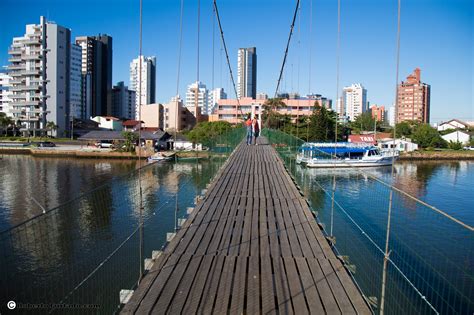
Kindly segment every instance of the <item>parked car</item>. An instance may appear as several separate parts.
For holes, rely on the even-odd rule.
[[[55,143],[47,141],[43,141],[45,142],[38,142],[38,147],[54,147],[56,146]]]
[[[95,143],[96,147],[101,148],[112,148],[114,147],[113,143],[106,141],[100,141]]]
[[[465,150],[474,150],[474,146],[466,146],[462,148]]]

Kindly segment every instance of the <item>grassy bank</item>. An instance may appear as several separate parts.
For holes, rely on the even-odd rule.
[[[422,151],[417,151],[405,153],[400,154],[400,160],[474,160],[474,151],[466,150],[448,150],[434,151],[430,151],[420,150]]]

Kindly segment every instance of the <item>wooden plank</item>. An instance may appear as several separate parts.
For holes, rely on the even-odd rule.
[[[300,219],[298,213],[303,211],[300,204],[297,200],[287,200],[288,204],[289,214],[294,225],[295,233],[298,239],[298,242],[301,248],[302,256],[307,257],[314,257],[313,252],[306,236]]]
[[[346,270],[342,264],[338,259],[329,259],[328,261],[335,272],[348,296],[353,306],[358,314],[372,314],[367,304]]]
[[[307,262],[313,277],[314,282],[316,285],[318,293],[323,304],[325,310],[327,314],[341,314],[339,308],[325,277],[320,267],[317,259],[307,259]]]
[[[321,314],[325,313],[325,312],[316,287],[316,283],[314,282],[310,271],[305,258],[300,257],[296,257],[295,260],[300,276],[302,283],[304,294],[311,313],[317,314]]]
[[[196,273],[196,278],[192,286],[190,286],[190,292],[185,300],[185,304],[182,311],[183,314],[192,314],[196,313],[204,291],[204,287],[206,283],[208,276],[212,277],[214,275],[211,268],[213,260],[214,259],[218,260],[212,255],[205,255]]]
[[[285,224],[289,242],[291,248],[292,256],[295,257],[302,257],[303,255],[298,239],[296,234],[294,225],[289,214],[289,209],[287,201],[282,199],[280,201],[282,205],[281,210],[282,208],[283,219]]]
[[[249,256],[250,254],[250,246],[252,218],[253,202],[253,198],[247,196],[246,201],[245,214],[243,226],[242,237],[242,243],[240,247],[240,253],[238,254],[245,256]]]
[[[223,271],[225,259],[225,256],[216,256],[214,260],[210,271],[206,279],[206,283],[203,290],[201,299],[198,310],[197,312],[191,312],[186,314],[193,314],[197,313],[202,314],[211,314],[215,304],[218,293],[219,285],[221,281],[221,277],[223,276]]]
[[[291,296],[288,285],[288,280],[284,268],[283,262],[281,257],[276,257],[272,259],[274,274],[274,284],[277,298],[277,302],[278,312],[281,314],[294,314],[293,309],[291,301]]]
[[[246,275],[247,267],[247,257],[237,256],[236,259],[236,265],[234,275],[233,282],[230,305],[230,314],[244,314],[245,300],[246,283],[247,273]]]
[[[259,227],[260,249],[260,256],[266,256],[270,255],[270,251],[269,238],[267,224],[268,220],[267,216],[267,212],[268,208],[266,204],[267,199],[265,198],[260,198],[259,201]]]
[[[173,314],[180,313],[188,297],[188,294],[192,286],[193,287],[195,278],[197,278],[198,274],[198,270],[200,266],[203,256],[199,255],[190,258],[190,261],[185,271],[183,276],[180,281],[178,288],[177,288],[173,297],[171,294],[165,295],[160,299],[155,308],[159,310],[163,310],[167,308],[167,312]]]
[[[218,314],[223,314],[227,313],[229,304],[232,287],[232,283],[234,275],[235,257],[226,256],[225,259],[221,277],[219,282],[219,286],[215,303],[215,307],[213,313]]]
[[[261,256],[261,286],[262,310],[262,314],[268,314],[276,312],[276,307],[275,303],[276,297],[276,290],[273,284],[273,279],[272,262],[269,256]],[[252,255],[251,259],[255,259]],[[250,273],[250,267],[249,270]]]
[[[246,306],[246,314],[256,314],[260,313],[260,297],[263,292],[260,292],[260,279],[259,260],[259,256],[249,256],[248,259],[248,270],[246,298],[247,301]]]
[[[293,306],[296,314],[308,314],[308,310],[305,299],[304,293],[295,263],[294,258],[290,257],[283,257],[282,259],[285,267],[286,273],[288,279],[290,292]]]
[[[278,199],[274,199],[275,212],[276,216],[276,227],[277,229],[280,246],[281,254],[283,257],[290,257],[293,255],[292,254],[289,243],[288,236],[285,223],[283,218],[280,200]]]

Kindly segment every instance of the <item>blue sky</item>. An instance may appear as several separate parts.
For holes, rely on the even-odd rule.
[[[422,69],[422,81],[431,85],[431,121],[435,122],[455,118],[474,121],[473,89],[473,54],[474,6],[472,0],[402,0],[400,76],[401,81],[418,66]],[[8,50],[12,37],[24,35],[25,24],[38,23],[40,15],[71,29],[73,36],[107,34],[113,36],[113,82],[129,81],[129,62],[138,55],[138,35],[139,1],[111,0],[94,1],[26,0],[3,0],[0,4],[0,12],[20,14],[3,14],[0,36],[0,65],[8,65]],[[395,86],[395,53],[397,0],[342,0],[341,28],[340,88],[353,83],[361,83],[368,89],[368,100],[373,104],[390,105],[394,102]],[[218,5],[233,70],[236,74],[237,52],[238,47],[257,46],[258,64],[257,91],[274,94],[294,8],[295,0],[219,0]],[[299,91],[302,95],[309,92],[309,77],[311,73],[311,91],[336,100],[336,64],[337,0],[313,0],[313,25],[311,38],[309,32],[310,0],[301,0],[301,14],[297,22],[280,91]],[[143,31],[143,53],[157,56],[157,101],[166,102],[176,93],[179,25],[179,0],[144,0]],[[234,96],[224,56],[221,52],[217,23],[215,27],[214,71],[212,67],[213,17],[211,0],[201,1],[200,61],[200,78],[209,88],[223,86],[230,97]],[[182,60],[179,93],[183,96],[187,85],[197,79],[197,0],[185,0]],[[311,72],[309,68],[310,52],[309,45],[312,40]]]

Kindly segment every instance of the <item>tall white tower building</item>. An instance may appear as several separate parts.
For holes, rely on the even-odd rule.
[[[350,121],[354,121],[356,117],[368,110],[367,105],[367,90],[359,83],[346,87],[344,87],[343,92],[343,101],[347,116]]]
[[[10,95],[10,83],[11,77],[7,74],[3,72],[0,72],[0,112],[6,113],[5,114],[10,117],[13,117],[12,113],[10,113],[9,106],[10,100],[11,102]]]
[[[252,47],[250,48],[239,48],[238,53],[238,69],[237,88],[238,98],[247,97],[251,97],[252,99],[256,99],[257,75],[257,62],[256,47]]]
[[[64,136],[69,124],[70,97],[69,90],[70,52],[71,46],[70,30],[48,21],[42,16],[39,24],[26,25],[26,31],[24,37],[15,37],[9,50],[11,64],[8,67],[8,74],[12,77],[10,90],[11,94],[10,111],[13,115],[15,121],[19,120],[21,124],[21,130],[24,135],[39,135],[47,132],[46,126],[48,121],[57,125],[56,136]]]
[[[143,56],[139,56],[139,58],[134,59],[130,64],[130,82],[129,89],[136,91],[136,119],[138,119],[139,108],[139,104],[143,105],[155,103],[156,99],[156,56],[147,57]],[[140,58],[141,60],[141,87],[139,84],[139,76]],[[138,91],[140,87],[142,91]]]

